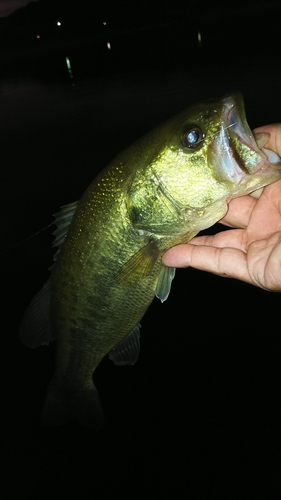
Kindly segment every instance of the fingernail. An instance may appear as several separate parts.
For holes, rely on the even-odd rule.
[[[257,144],[260,149],[265,146],[265,145],[268,141],[270,135],[268,133],[260,132],[258,133],[254,133],[255,139]]]

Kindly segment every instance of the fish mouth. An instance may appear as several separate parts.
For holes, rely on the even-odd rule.
[[[215,168],[216,176],[222,180],[227,180],[232,183],[245,185],[249,178],[249,176],[253,177],[260,176],[267,177],[275,168],[276,172],[276,179],[280,177],[281,162],[279,156],[276,163],[271,163],[266,149],[260,149],[247,122],[243,98],[239,91],[234,94],[226,96],[222,99],[220,129],[209,149],[208,156]]]
[[[237,92],[233,95],[229,96],[223,98],[223,105],[222,109],[223,113],[223,121],[226,127],[229,131],[230,137],[234,135],[239,137],[240,141],[258,152],[260,151],[257,145],[252,132],[248,124],[246,117],[244,103],[242,95]]]

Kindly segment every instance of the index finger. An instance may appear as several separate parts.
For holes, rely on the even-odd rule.
[[[247,195],[245,196],[239,197],[231,200],[228,205],[228,210],[225,216],[219,222],[227,226],[237,228],[247,228],[251,214],[256,204],[257,200],[251,196]]]

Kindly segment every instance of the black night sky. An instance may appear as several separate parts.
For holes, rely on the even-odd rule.
[[[74,423],[56,428],[42,428],[39,423],[46,390],[54,369],[55,345],[30,350],[19,342],[18,331],[23,313],[31,299],[47,279],[52,261],[52,215],[60,206],[78,199],[95,176],[118,152],[165,119],[198,100],[220,96],[237,89],[244,95],[247,118],[251,127],[281,121],[280,23],[281,9],[278,2],[211,3],[206,9],[201,2],[182,2],[164,7],[163,2],[73,2],[38,0],[0,19],[0,73],[1,201],[1,254],[2,312],[0,490],[3,499],[35,496],[112,498],[210,498],[276,498],[279,483],[277,418],[279,403],[280,330],[279,326],[280,296],[237,281],[224,279],[191,269],[178,270],[167,302],[154,301],[142,321],[140,358],[134,367],[118,367],[105,358],[95,373],[95,380],[105,412],[105,426],[99,433]],[[217,225],[206,232],[222,229]],[[0,0],[0,14],[5,2]]]

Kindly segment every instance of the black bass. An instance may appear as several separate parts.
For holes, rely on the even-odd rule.
[[[33,347],[56,340],[57,363],[54,377],[50,383],[42,415],[42,424],[57,425],[76,420],[85,425],[98,428],[102,425],[103,416],[98,394],[93,382],[93,373],[106,354],[118,365],[134,364],[138,356],[140,344],[140,320],[155,296],[163,302],[167,299],[175,270],[164,266],[160,260],[164,252],[172,246],[188,241],[201,230],[211,226],[225,215],[228,203],[232,198],[252,192],[280,178],[281,174],[281,163],[272,164],[263,150],[258,146],[246,120],[242,95],[234,94],[217,101],[210,101],[192,106],[164,123],[117,156],[98,176],[86,191],[80,201],[63,207],[56,219],[55,244],[58,248],[50,278],[31,303],[25,314],[21,328],[21,338],[26,345]]]

